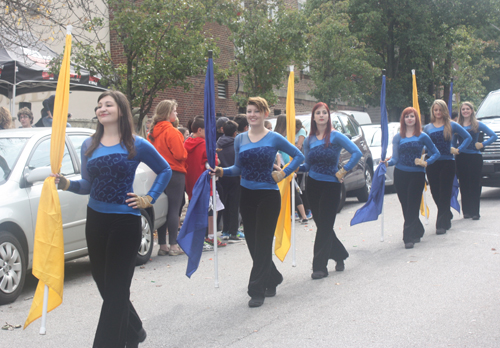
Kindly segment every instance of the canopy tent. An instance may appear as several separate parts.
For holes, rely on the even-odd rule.
[[[14,114],[14,102],[17,95],[40,92],[51,91],[55,91],[57,86],[58,76],[50,73],[48,66],[51,60],[58,57],[57,53],[53,51],[40,41],[29,35],[25,35],[20,40],[18,35],[15,40],[10,40],[5,45],[0,36],[0,94],[8,97],[11,101],[11,113]],[[77,91],[104,91],[108,89],[101,84],[101,80],[100,76],[92,75],[89,70],[71,63],[70,72],[70,90]]]

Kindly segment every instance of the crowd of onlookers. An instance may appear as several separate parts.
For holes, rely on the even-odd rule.
[[[54,104],[55,96],[53,95],[46,99],[42,103],[43,107],[41,111],[41,118],[34,124],[34,117],[33,113],[29,108],[25,107],[21,108],[17,114],[17,118],[21,125],[19,128],[46,127],[51,127],[52,125],[54,110]],[[11,116],[10,112],[4,107],[0,107],[0,129],[10,129],[15,127],[15,123]],[[68,119],[71,119],[71,114],[68,112]],[[72,127],[68,122],[66,127]]]

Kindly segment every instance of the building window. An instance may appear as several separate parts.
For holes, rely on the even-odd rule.
[[[218,86],[217,92],[218,98],[221,99],[226,99],[227,97],[227,82],[221,82],[223,83],[218,83],[217,88]]]

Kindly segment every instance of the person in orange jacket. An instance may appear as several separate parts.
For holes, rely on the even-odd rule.
[[[175,256],[184,253],[177,243],[177,238],[179,222],[179,211],[183,200],[185,180],[187,169],[186,161],[187,159],[187,152],[184,146],[184,137],[178,129],[174,127],[172,123],[177,119],[177,102],[174,100],[163,100],[157,105],[148,137],[148,139],[156,149],[169,164],[172,170],[172,177],[164,192],[168,198],[168,207],[167,220],[165,224],[158,228],[158,239],[160,247],[158,251],[158,256],[163,256],[168,255]],[[170,247],[167,245],[166,238],[167,228],[168,230]]]

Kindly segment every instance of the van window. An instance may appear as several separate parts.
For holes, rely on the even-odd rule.
[[[341,120],[345,128],[345,134],[350,136],[353,137],[357,136],[359,134],[359,130],[357,126],[355,126],[353,122],[351,122],[348,116],[344,115],[339,115],[339,117]]]

